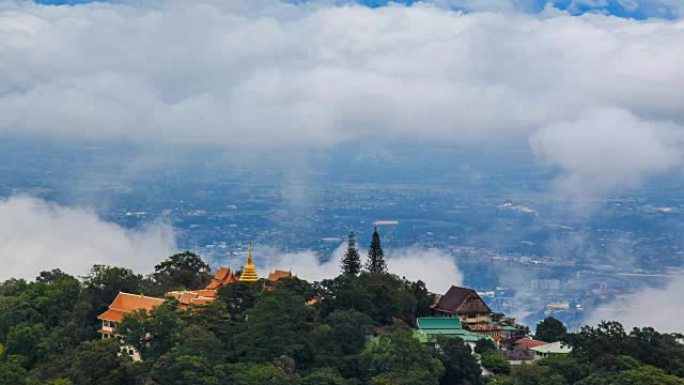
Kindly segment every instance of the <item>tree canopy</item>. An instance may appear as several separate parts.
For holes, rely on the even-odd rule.
[[[478,340],[474,352],[459,338],[444,337],[424,343],[412,331],[417,316],[429,314],[434,297],[421,281],[410,281],[387,272],[364,271],[312,283],[292,276],[269,284],[236,282],[222,288],[216,300],[207,305],[183,307],[173,298],[148,311],[142,310],[127,314],[115,327],[125,345],[116,339],[98,339],[99,315],[120,291],[162,293],[170,288],[192,287],[206,281],[206,263],[194,254],[181,253],[162,262],[155,273],[146,277],[125,268],[95,265],[81,281],[57,269],[42,273],[33,281],[13,279],[0,283],[0,384],[37,385],[231,385],[235,384],[354,385],[404,384],[419,385],[476,385],[493,384],[538,385],[684,385],[684,335],[660,332],[648,327],[628,330],[615,321],[582,328],[579,333],[568,333],[553,319],[544,320],[537,329],[537,337],[572,344],[572,354],[549,357],[528,365],[511,366],[491,339]],[[134,362],[121,349],[130,345],[139,351],[144,361]],[[498,320],[515,325],[515,321],[500,315]],[[482,376],[480,363],[493,375]]]
[[[369,272],[374,273],[383,273],[387,272],[386,264],[384,258],[384,253],[382,248],[379,234],[376,227],[373,233],[371,242],[368,253],[368,259],[366,264],[366,268]]]

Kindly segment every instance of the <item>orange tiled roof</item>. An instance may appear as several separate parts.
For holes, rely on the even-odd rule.
[[[268,279],[269,281],[274,282],[280,279],[286,278],[290,278],[293,276],[291,271],[275,270],[275,271],[269,274]]]
[[[164,302],[164,299],[159,298],[120,292],[110,305],[108,310],[98,316],[98,319],[116,322],[120,322],[125,314],[130,313],[136,310],[143,309],[148,311]]]
[[[215,291],[201,290],[203,291],[172,291],[165,294],[178,300],[181,306],[197,305],[201,305],[206,304],[214,300]],[[206,293],[210,293],[213,295],[202,295],[201,292]]]
[[[98,319],[103,320],[111,321],[112,322],[119,322],[123,319],[126,312],[121,312],[123,311],[109,309],[103,313],[98,316]]]
[[[237,277],[233,273],[230,268],[225,267],[221,267],[216,273],[209,283],[205,289],[208,290],[216,290],[231,283],[236,281]]]
[[[192,299],[192,304],[195,305],[205,305],[214,301],[214,298],[208,297],[197,297]]]
[[[205,290],[200,290],[196,291],[198,295],[198,296],[207,297],[212,297],[212,298],[216,296],[217,292],[216,290],[209,290],[203,289]]]

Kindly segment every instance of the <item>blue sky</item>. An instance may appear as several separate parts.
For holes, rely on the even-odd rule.
[[[542,10],[547,3],[553,3],[556,8],[567,10],[574,14],[580,14],[588,12],[599,12],[627,18],[643,19],[651,17],[672,19],[677,17],[678,11],[667,0],[501,0],[501,2],[513,1],[520,9],[529,12],[538,12]],[[359,0],[359,2],[371,7],[379,7],[384,6],[391,2],[409,4],[419,2],[415,0]],[[48,4],[75,4],[91,2],[91,0],[36,0],[37,3]],[[478,2],[470,0],[456,0],[452,2],[458,4]],[[489,5],[497,1],[488,1]]]

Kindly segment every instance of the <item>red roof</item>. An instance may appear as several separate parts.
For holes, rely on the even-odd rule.
[[[208,297],[215,297],[217,293],[215,290],[209,290],[203,289],[205,290],[199,290],[195,292],[199,295],[197,296]]]
[[[105,320],[113,322],[120,322],[123,318],[126,313],[118,310],[114,310],[110,309],[103,313],[98,316],[98,319],[103,320]]]
[[[220,288],[236,281],[237,279],[233,273],[230,268],[225,267],[221,267],[216,273],[212,279],[206,287],[206,290],[216,290]]]
[[[515,342],[515,346],[519,348],[531,348],[547,344],[547,342],[532,339],[522,338],[524,339],[520,339]]]
[[[123,319],[123,316],[136,310],[143,309],[148,311],[163,303],[165,299],[159,298],[120,292],[110,305],[108,310],[98,316],[98,319],[119,322]]]
[[[269,274],[268,279],[269,281],[274,282],[280,279],[286,278],[290,278],[293,276],[291,272],[292,271],[275,270],[275,271]]]

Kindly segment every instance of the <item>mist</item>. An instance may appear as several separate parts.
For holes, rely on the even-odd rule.
[[[140,273],[152,273],[154,265],[176,251],[174,232],[171,226],[163,221],[152,221],[139,228],[128,229],[114,223],[103,220],[97,216],[93,210],[81,207],[62,206],[36,198],[25,196],[14,196],[0,201],[0,279],[17,278],[33,279],[42,271],[58,268],[70,274],[85,275],[94,264],[121,266],[133,269]]]

